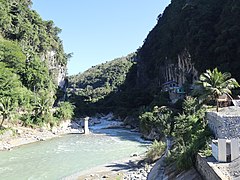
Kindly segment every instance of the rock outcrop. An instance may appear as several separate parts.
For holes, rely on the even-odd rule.
[[[67,69],[66,65],[60,64],[57,58],[56,54],[57,54],[55,50],[51,50],[53,51],[47,51],[46,53],[42,54],[41,59],[42,61],[46,61],[49,69],[49,71],[53,79],[55,84],[56,84],[61,88],[63,89],[66,88],[67,84],[66,83],[66,77]]]

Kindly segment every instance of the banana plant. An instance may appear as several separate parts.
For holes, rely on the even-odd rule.
[[[0,102],[0,115],[2,116],[2,120],[0,125],[0,129],[4,128],[3,127],[3,124],[5,120],[10,119],[11,119],[11,115],[12,115],[15,108],[13,100],[9,97],[1,97]]]

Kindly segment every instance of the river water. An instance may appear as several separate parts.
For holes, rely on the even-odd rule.
[[[89,135],[77,134],[65,135],[61,137],[39,142],[21,146],[10,151],[0,152],[0,179],[8,180],[9,179],[18,180],[25,179],[59,179],[88,169],[97,166],[102,165],[131,156],[134,153],[140,154],[145,152],[149,143],[142,140],[141,141],[140,134],[121,129],[99,129],[94,131],[94,133]]]

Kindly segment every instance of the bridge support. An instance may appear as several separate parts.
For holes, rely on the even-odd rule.
[[[85,117],[84,120],[84,134],[89,134],[89,129],[88,125],[89,117]]]

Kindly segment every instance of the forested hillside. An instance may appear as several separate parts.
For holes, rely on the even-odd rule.
[[[70,98],[76,105],[76,113],[84,114],[90,112],[97,112],[93,110],[95,106],[94,103],[96,103],[113,93],[121,91],[122,86],[126,79],[128,73],[134,63],[136,55],[137,54],[133,53],[125,57],[117,58],[111,61],[94,66],[82,73],[75,75],[69,77],[69,84],[71,97]]]
[[[52,111],[50,111],[56,99],[55,95],[58,87],[64,88],[68,55],[64,53],[62,43],[58,35],[61,31],[59,28],[54,25],[53,21],[44,21],[37,12],[31,9],[32,0],[0,0],[0,114],[3,118],[2,123],[5,120],[17,120],[21,119],[25,125],[32,124],[36,124],[40,125],[51,122],[55,122]]]
[[[73,87],[84,89],[88,86],[92,86],[90,88],[96,89],[97,88],[103,87],[104,85],[108,86],[112,89],[115,89],[124,82],[126,75],[131,67],[133,63],[136,56],[136,55],[137,54],[133,53],[125,57],[117,58],[111,61],[94,66],[91,68],[82,73],[80,73],[76,75],[70,76],[69,79],[70,86],[75,86]]]
[[[137,52],[136,64],[131,69],[125,83],[125,88],[120,92],[112,94],[98,103],[99,107],[103,106],[108,108],[122,117],[127,117],[124,122],[133,126],[138,125],[142,133],[144,133],[146,138],[157,139],[168,139],[172,138],[174,141],[167,159],[169,164],[174,163],[177,168],[181,170],[190,168],[195,162],[196,155],[200,150],[210,156],[208,146],[211,134],[208,128],[205,115],[206,110],[205,104],[213,106],[219,96],[227,92],[231,93],[231,89],[235,88],[239,88],[240,74],[239,75],[240,63],[240,1],[232,0],[172,0],[170,5],[165,9],[164,13],[159,15],[156,26],[152,29],[145,40],[143,45]],[[206,92],[204,100],[200,99],[204,96],[197,95],[192,92],[200,87],[202,95]],[[177,96],[176,101],[172,101],[171,95]],[[231,77],[237,78],[237,82],[235,79],[226,80]],[[164,89],[168,83],[170,84],[167,90]],[[231,72],[221,74],[221,72]],[[183,91],[179,91],[182,87]]]
[[[150,32],[144,41],[143,46],[137,50],[136,64],[130,71],[125,83],[127,84],[122,92],[115,94],[100,103],[117,112],[126,112],[121,114],[126,115],[133,114],[133,108],[138,115],[139,107],[143,108],[150,105],[150,109],[155,105],[168,105],[168,95],[161,93],[163,83],[171,81],[175,81],[179,86],[184,88],[186,92],[189,92],[191,86],[199,77],[199,75],[207,69],[213,69],[216,67],[223,72],[230,72],[234,78],[240,81],[240,73],[239,75],[240,63],[240,1],[230,0],[229,1],[221,0],[217,1],[213,0],[172,0],[170,5],[166,8],[164,12],[158,16],[156,26]]]
[[[233,0],[217,0],[172,0],[170,5],[165,9],[164,13],[159,15],[157,24],[149,34],[146,39],[142,47],[138,52],[138,58],[139,66],[138,70],[139,76],[138,81],[140,86],[145,86],[154,85],[155,87],[159,87],[168,80],[176,80],[178,83],[185,83],[187,78],[191,82],[196,74],[192,69],[185,67],[188,66],[193,65],[196,70],[199,74],[210,68],[212,69],[216,67],[223,72],[229,72],[240,81],[239,69],[240,67],[240,32],[240,2]],[[168,78],[168,71],[171,71],[172,77]],[[180,82],[181,77],[178,76],[184,76],[186,79]],[[183,61],[187,64],[184,68]],[[182,68],[188,69],[185,72]]]

